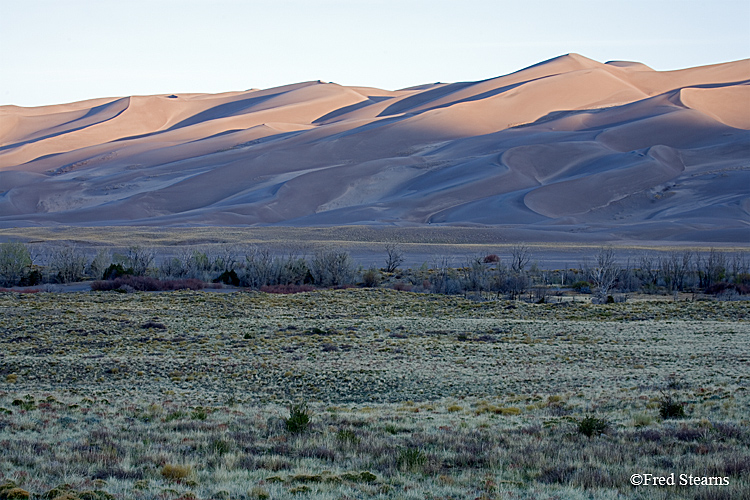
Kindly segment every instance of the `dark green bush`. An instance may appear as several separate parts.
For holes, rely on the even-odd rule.
[[[197,406],[191,413],[191,419],[195,420],[199,420],[203,421],[207,419],[208,412],[203,407]]]
[[[291,405],[289,412],[290,412],[289,416],[285,421],[286,427],[289,432],[297,434],[305,432],[310,424],[310,412],[305,403],[301,403],[299,404]]]
[[[220,275],[212,282],[217,283],[223,283],[227,285],[239,286],[240,280],[237,274],[233,269],[229,271],[225,271]]]
[[[426,463],[427,458],[424,452],[418,448],[411,447],[409,448],[405,448],[400,450],[397,462],[399,469],[407,471],[413,471],[418,469]]]
[[[578,432],[590,438],[591,437],[603,434],[609,426],[608,422],[605,420],[597,418],[593,416],[587,416],[578,422]]]
[[[104,280],[114,280],[119,277],[133,275],[134,273],[132,268],[125,269],[122,264],[111,264],[104,272],[102,278]]]
[[[664,394],[659,401],[659,410],[660,416],[664,419],[673,419],[684,418],[686,415],[684,409],[684,403],[678,402],[673,399],[672,396]]]

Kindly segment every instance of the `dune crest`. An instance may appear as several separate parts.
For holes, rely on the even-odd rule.
[[[500,226],[550,240],[580,237],[615,239],[663,238],[678,241],[750,242],[750,165],[750,59],[662,73],[635,61],[598,62],[578,54],[566,54],[505,75],[478,82],[432,83],[394,91],[313,81],[273,88],[221,93],[115,97],[33,108],[0,105],[0,226],[73,224],[88,225],[225,225],[248,224],[320,225],[343,224],[472,224]]]

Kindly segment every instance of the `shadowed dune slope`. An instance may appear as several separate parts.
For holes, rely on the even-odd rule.
[[[34,108],[0,106],[0,227],[47,225],[414,225],[429,224],[501,226],[539,240],[559,241],[580,238],[607,240],[654,240],[748,243],[750,231],[750,59],[661,73],[639,63],[623,61],[602,63],[570,53],[503,76],[479,82],[435,83],[394,91],[310,81],[271,89],[222,93],[121,97]]]

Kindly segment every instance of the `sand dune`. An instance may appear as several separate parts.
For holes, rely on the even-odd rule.
[[[219,93],[120,97],[33,108],[0,106],[0,227],[67,224],[200,225],[274,224],[297,225],[363,224],[481,224],[501,226],[542,239],[568,239],[584,232],[602,239],[652,239],[748,243],[750,233],[750,60],[665,72],[655,71],[642,63],[622,61],[599,62],[570,53],[503,76],[479,82],[433,83],[395,91],[308,81],[271,89]]]

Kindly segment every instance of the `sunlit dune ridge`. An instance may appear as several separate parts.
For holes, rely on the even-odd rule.
[[[34,108],[0,106],[0,227],[32,225],[213,225],[472,224],[502,226],[544,239],[575,237],[747,243],[750,231],[750,59],[675,71],[658,72],[640,63],[617,61],[602,63],[570,53],[500,77],[478,82],[435,83],[394,91],[314,81],[269,89],[213,94],[187,94],[106,98]]]

